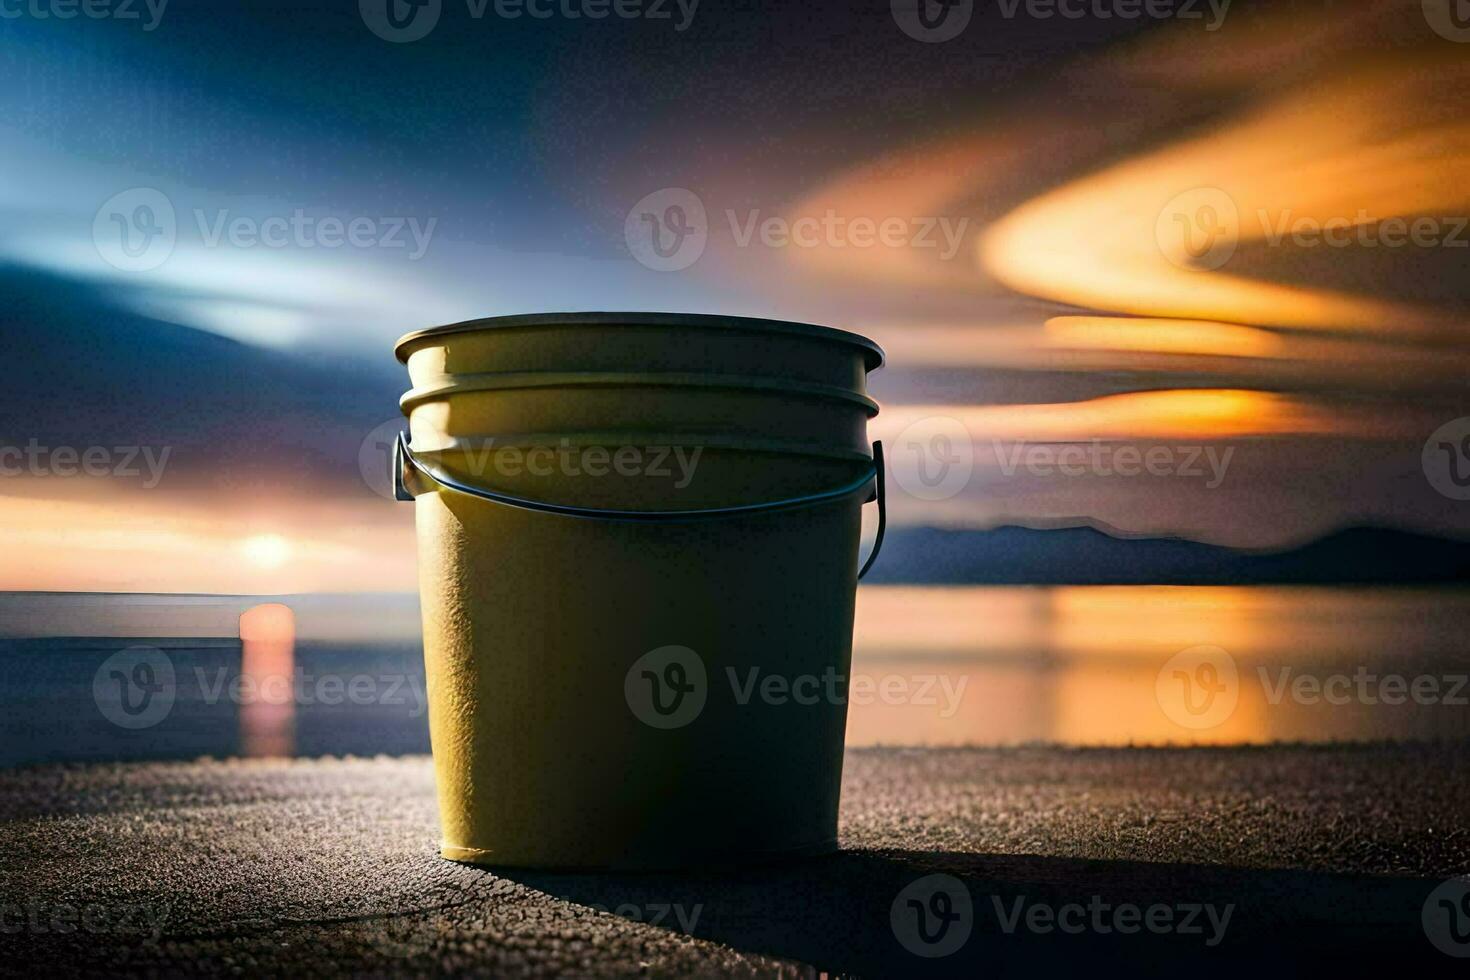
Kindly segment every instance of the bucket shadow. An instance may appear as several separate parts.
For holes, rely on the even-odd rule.
[[[674,929],[745,952],[797,961],[817,971],[877,976],[1046,976],[1037,970],[1066,971],[1081,976],[1304,976],[1337,964],[1356,973],[1369,964],[1391,965],[1396,969],[1452,965],[1427,939],[1420,912],[1437,879],[1246,869],[1206,865],[888,850],[851,851],[776,867],[751,868],[729,873],[572,874],[500,869],[497,874],[558,898]],[[934,902],[934,889],[968,893],[971,928],[967,937],[946,938],[942,918],[956,916],[954,901]],[[1152,906],[1166,907],[1169,926],[1150,929],[1142,923]],[[1064,930],[1046,912],[1078,904],[1082,911],[1068,913]],[[1119,918],[1115,910],[1124,905],[1140,908],[1137,919]],[[1154,911],[1154,922],[1163,923],[1165,911]],[[1091,905],[1104,906],[1096,920]]]

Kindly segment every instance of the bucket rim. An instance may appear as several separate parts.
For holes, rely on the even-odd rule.
[[[582,311],[576,312],[516,314],[477,318],[415,330],[400,337],[394,344],[395,355],[400,362],[407,362],[407,347],[422,340],[451,334],[492,329],[527,329],[564,326],[682,326],[736,330],[755,333],[778,333],[807,337],[856,346],[864,351],[865,370],[870,372],[882,366],[885,360],[885,353],[875,341],[854,332],[805,322],[715,314],[691,314],[666,312],[607,311]]]
[[[714,451],[808,459],[872,467],[872,450],[812,441],[785,441],[703,432],[659,431],[639,434],[648,446],[695,446]],[[415,450],[421,455],[454,454],[465,452],[483,452],[487,447],[528,449],[562,444],[579,447],[629,445],[629,433],[621,430],[559,431],[515,433],[491,437],[446,436],[440,448]]]
[[[838,386],[748,376],[651,372],[642,373],[592,372],[493,372],[449,377],[434,384],[413,388],[403,394],[398,402],[404,415],[419,404],[460,394],[490,391],[511,391],[552,388],[669,388],[723,390],[789,395],[795,397],[848,403],[861,407],[870,419],[881,411],[878,403],[862,393]]]

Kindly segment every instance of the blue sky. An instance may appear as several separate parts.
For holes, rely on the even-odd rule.
[[[973,446],[975,477],[951,497],[895,496],[897,526],[1100,523],[1131,534],[1172,534],[1241,547],[1285,546],[1353,523],[1383,523],[1434,533],[1470,532],[1465,505],[1432,489],[1420,453],[1436,428],[1467,415],[1466,254],[1452,247],[1325,247],[1268,240],[1281,220],[1347,218],[1363,226],[1433,216],[1442,232],[1469,211],[1464,48],[1399,3],[1235,5],[1217,31],[1198,21],[1012,17],[987,4],[954,40],[928,44],[906,35],[887,3],[701,4],[684,30],[662,18],[475,17],[467,0],[443,0],[433,31],[408,44],[384,41],[361,12],[387,0],[243,3],[170,0],[152,30],[140,20],[39,17],[51,0],[0,20],[0,276],[13,294],[9,355],[30,369],[6,397],[7,439],[168,443],[177,462],[156,494],[34,478],[7,483],[28,547],[55,548],[67,527],[112,527],[119,514],[156,514],[160,546],[129,537],[143,568],[187,567],[206,526],[297,540],[321,565],[292,588],[313,589],[355,561],[351,541],[381,520],[393,548],[408,548],[402,509],[388,513],[359,472],[360,447],[395,416],[394,394],[407,384],[389,350],[398,334],[431,324],[504,313],[586,309],[674,310],[803,319],[870,333],[891,355],[872,388],[885,410],[874,425],[901,476],[918,434],[949,425]],[[1090,445],[1098,440],[1233,450],[1229,480],[1076,478],[1005,472],[1015,445]],[[1171,255],[1162,237],[1173,202],[1218,192],[1266,234],[1239,231],[1221,265]],[[703,214],[698,255],[668,270],[635,247],[641,221],[692,200]],[[339,503],[331,521],[302,508],[297,476]],[[896,244],[858,242],[860,222],[896,222]],[[75,581],[59,568],[7,587]],[[193,581],[183,574],[129,579],[175,589]]]

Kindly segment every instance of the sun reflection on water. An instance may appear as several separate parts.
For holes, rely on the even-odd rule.
[[[928,683],[928,699],[854,702],[849,711],[848,744],[1013,744],[1040,741],[1077,745],[1265,743],[1282,740],[1317,741],[1470,736],[1470,714],[1450,704],[1301,701],[1281,694],[1283,680],[1349,674],[1458,677],[1470,666],[1458,637],[1470,614],[1470,595],[1451,589],[1373,590],[1297,587],[1122,586],[1118,587],[884,587],[859,590],[854,675],[904,678],[911,693]]]

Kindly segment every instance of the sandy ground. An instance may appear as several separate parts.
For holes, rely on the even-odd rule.
[[[864,750],[847,755],[841,854],[784,866],[719,873],[580,875],[478,869],[438,860],[432,774],[426,758],[174,763],[44,767],[0,772],[0,973],[37,976],[78,972],[395,974],[455,971],[518,975],[811,975],[822,972],[884,976],[1304,975],[1371,966],[1449,976],[1466,967],[1434,944],[1470,955],[1470,937],[1459,947],[1434,889],[1470,868],[1470,745],[1147,750]]]

